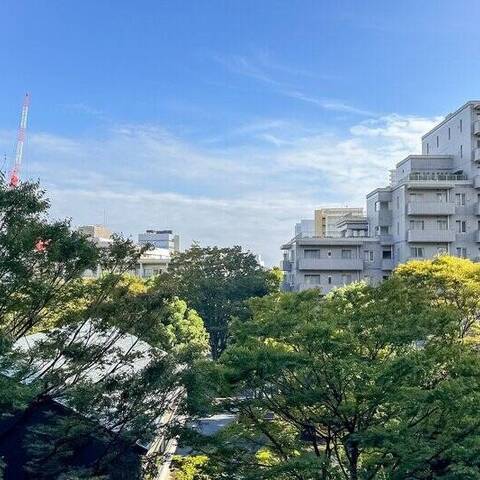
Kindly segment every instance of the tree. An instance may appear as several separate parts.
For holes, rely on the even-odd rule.
[[[229,333],[229,326],[233,318],[245,319],[248,314],[247,300],[253,297],[260,297],[274,291],[278,291],[281,278],[278,269],[269,271],[261,267],[252,253],[242,252],[241,247],[237,246],[229,248],[207,247],[203,248],[195,244],[188,250],[174,256],[169,266],[168,272],[160,276],[157,281],[158,285],[162,285],[162,289],[186,300],[189,306],[197,311],[203,319],[210,338],[211,351],[214,358],[218,358],[226,346]]]
[[[480,264],[475,263],[470,260],[446,255],[441,255],[432,260],[415,260],[397,267],[395,275],[406,283],[407,287],[413,290],[420,289],[425,296],[429,298],[433,305],[450,305],[458,311],[462,319],[459,325],[459,336],[472,338],[478,335],[480,315]]]
[[[0,189],[0,370],[8,375],[0,376],[0,409],[2,424],[0,431],[0,449],[5,452],[16,433],[27,430],[24,436],[29,455],[23,466],[32,478],[140,478],[140,471],[125,471],[130,460],[126,452],[150,441],[159,433],[158,419],[166,414],[181,413],[184,401],[183,378],[192,363],[208,353],[208,339],[201,318],[180,299],[127,274],[135,265],[141,251],[129,241],[116,237],[109,248],[99,249],[84,237],[71,230],[68,222],[50,222],[47,217],[49,204],[38,184],[24,183],[14,189],[1,183]],[[83,280],[82,273],[87,269],[94,269],[99,262],[106,273],[98,280]],[[96,445],[93,456],[84,455],[87,445]],[[36,332],[36,341],[23,342],[24,336]],[[162,435],[169,439],[168,426],[163,426]],[[39,423],[31,420],[40,417],[46,420]],[[78,465],[79,452],[84,460]]]
[[[276,294],[251,301],[253,318],[235,325],[233,335],[234,340],[217,363],[203,362],[192,376],[189,393],[190,409],[200,415],[226,410],[236,416],[236,421],[211,438],[187,430],[184,441],[209,458],[205,466],[212,479],[291,479],[312,480],[435,479],[480,479],[480,416],[477,411],[480,398],[480,361],[477,349],[458,334],[464,317],[451,305],[440,301],[435,303],[420,289],[412,289],[402,277],[395,277],[376,287],[356,283],[322,298],[317,292],[304,292],[300,294]]]

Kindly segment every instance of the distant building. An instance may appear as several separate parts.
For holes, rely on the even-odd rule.
[[[139,259],[136,268],[129,273],[136,275],[142,278],[149,278],[166,271],[168,267],[172,253],[178,251],[179,247],[179,239],[178,235],[173,235],[170,230],[157,232],[147,230],[146,234],[140,234],[139,239],[144,236],[154,241],[148,241],[142,238],[143,241],[139,241],[139,245],[152,244],[154,248],[143,253]],[[83,234],[98,246],[106,248],[112,243],[112,232],[106,227],[102,225],[86,225],[78,228],[78,231]],[[96,270],[86,270],[83,276],[87,278],[98,278],[102,273],[102,268],[98,265]]]
[[[180,249],[180,239],[179,235],[175,235],[172,230],[146,230],[146,232],[138,235],[138,244],[143,245],[150,244],[157,248],[166,249],[172,252],[178,252]]]
[[[337,237],[341,236],[337,226],[337,222],[346,215],[354,215],[359,216],[363,215],[363,208],[339,207],[340,208],[333,207],[335,208],[321,208],[314,211],[314,235],[310,236],[321,237]]]
[[[366,216],[358,209],[320,209],[315,212],[315,236],[298,236],[295,227],[295,237],[283,246],[284,256],[282,267],[285,272],[284,289],[296,291],[313,288],[317,288],[326,293],[336,287],[358,280],[378,282],[386,278],[397,265],[412,259],[430,258],[445,253],[480,262],[480,101],[470,101],[448,116],[422,138],[422,154],[409,156],[398,163],[391,172],[389,185],[370,192],[366,198]]]
[[[77,231],[93,241],[96,244],[100,246],[107,246],[111,241],[112,231],[103,225],[97,224],[95,225],[86,225],[78,227]]]
[[[299,223],[295,224],[295,236],[308,237],[315,236],[315,225],[314,220],[310,219],[302,219]]]

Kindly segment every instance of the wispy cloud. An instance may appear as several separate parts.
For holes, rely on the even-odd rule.
[[[362,116],[371,116],[376,114],[373,112],[353,106],[341,100],[324,97],[317,97],[306,93],[291,83],[297,76],[309,76],[323,80],[333,78],[328,76],[319,76],[301,69],[297,69],[272,62],[268,56],[256,54],[254,57],[250,57],[238,55],[225,56],[213,55],[214,60],[222,65],[233,73],[253,79],[263,84],[279,95],[300,101],[329,111],[344,112]],[[277,75],[287,73],[287,79],[278,79]]]
[[[185,247],[194,239],[206,244],[232,245],[238,244],[262,254],[269,264],[275,264],[280,257],[279,246],[291,236],[293,224],[301,217],[311,217],[314,208],[321,205],[363,205],[367,191],[387,183],[388,169],[408,154],[419,152],[421,134],[429,129],[438,119],[410,116],[388,115],[356,123],[342,135],[299,124],[285,119],[255,119],[238,127],[237,134],[242,136],[242,142],[235,144],[227,141],[222,147],[200,145],[174,135],[164,127],[153,125],[122,125],[99,132],[99,137],[70,138],[49,133],[32,133],[29,137],[25,155],[24,173],[34,178],[40,177],[52,199],[54,217],[72,217],[75,224],[102,222],[105,210],[108,222],[113,229],[132,235],[150,227],[172,227],[181,234]],[[0,149],[14,139],[14,132],[0,132]],[[265,141],[258,144],[259,136]]]

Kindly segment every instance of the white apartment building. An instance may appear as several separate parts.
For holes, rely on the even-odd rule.
[[[135,269],[128,273],[144,278],[148,278],[166,271],[170,261],[173,248],[178,247],[179,241],[169,249],[170,245],[167,242],[168,248],[162,248],[158,247],[153,244],[154,248],[143,253],[139,259]],[[109,246],[112,242],[112,233],[109,229],[102,225],[86,225],[78,228],[78,231],[87,237],[98,246],[105,248]],[[103,273],[100,265],[94,271],[90,270],[86,270],[83,276],[86,278],[97,278]],[[166,238],[168,242],[168,237],[162,237],[162,242]],[[144,242],[148,244],[153,242]]]
[[[416,258],[431,258],[436,255],[446,253],[478,261],[480,257],[480,101],[469,101],[422,137],[422,154],[409,156],[398,163],[391,173],[390,185],[375,190],[366,196],[367,212],[365,217],[355,214],[347,215],[337,220],[336,227],[340,233],[340,238],[328,234],[322,237],[316,235],[309,238],[295,238],[283,246],[284,256],[282,267],[285,272],[284,290],[298,291],[310,288],[319,288],[325,293],[336,287],[358,280],[378,282],[387,277],[396,265]]]
[[[146,230],[145,233],[138,234],[138,242],[140,245],[144,245],[148,244],[152,245],[156,248],[168,249],[172,252],[178,252],[180,249],[180,239],[179,235],[175,235],[172,230]]]

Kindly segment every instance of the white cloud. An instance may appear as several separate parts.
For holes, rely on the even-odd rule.
[[[293,224],[300,218],[312,217],[314,208],[321,205],[364,205],[365,194],[372,189],[386,184],[389,169],[408,154],[419,152],[421,135],[432,127],[437,120],[410,116],[389,115],[358,123],[342,134],[318,131],[281,119],[257,120],[249,124],[239,126],[233,134],[242,136],[242,142],[222,148],[205,148],[181,138],[158,126],[126,125],[102,132],[97,137],[70,138],[49,133],[35,133],[30,135],[25,153],[24,175],[41,179],[52,199],[52,212],[55,217],[72,217],[75,224],[103,222],[105,212],[108,224],[116,230],[133,235],[149,227],[172,228],[181,234],[183,246],[188,246],[193,239],[205,244],[231,245],[239,244],[261,254],[269,264],[276,264],[280,257],[279,246],[292,235]],[[4,147],[15,139],[14,132],[0,132],[0,147]]]

